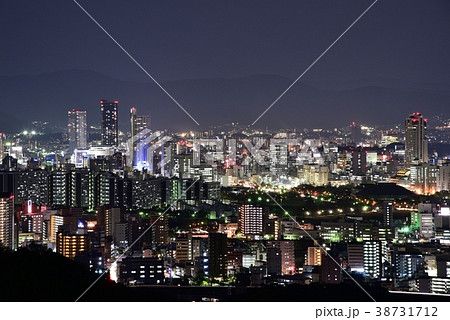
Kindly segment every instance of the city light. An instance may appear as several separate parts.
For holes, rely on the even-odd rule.
[[[91,14],[75,0],[75,13],[66,10],[62,19],[46,19],[46,28],[60,31],[62,21],[72,22],[80,8],[90,24],[76,26],[86,45],[78,45],[73,33],[55,33],[45,42],[45,30],[27,10],[18,7],[4,12],[23,14],[21,21],[5,19],[5,56],[9,58],[3,81],[0,149],[0,257],[6,271],[0,274],[6,299],[13,301],[41,300],[104,301],[136,300],[149,301],[343,301],[401,301],[403,294],[418,302],[424,294],[439,294],[439,300],[448,299],[450,292],[450,116],[446,108],[448,97],[437,89],[447,87],[445,68],[448,58],[446,32],[438,28],[434,5],[407,10],[422,18],[402,21],[402,38],[392,32],[395,19],[374,19],[386,44],[397,45],[391,62],[383,66],[378,44],[364,49],[365,66],[334,60],[330,50],[352,28],[377,1],[373,2],[328,48],[325,37],[301,38],[308,21],[320,21],[313,15],[323,11],[345,19],[344,9],[336,5],[331,10],[308,10],[304,17],[283,2],[255,7],[243,2],[230,10],[217,2],[201,8],[195,3],[167,13],[156,3],[138,8],[126,7],[129,17],[141,17],[131,10],[149,13],[141,22],[144,30],[150,30],[146,23],[160,26],[151,41],[139,41],[139,33],[110,31],[105,17],[122,17],[108,9],[100,20],[101,5]],[[116,80],[126,76],[114,50],[120,50],[158,86]],[[167,77],[160,83],[130,53],[156,52],[160,49],[167,54],[154,65],[156,73]],[[319,47],[327,48],[293,83],[295,75],[279,63],[293,66]],[[291,15],[279,14],[292,11],[297,18],[289,22],[298,40],[276,34]],[[307,72],[317,71],[310,85],[296,91],[297,81]],[[351,50],[359,46],[340,46],[340,58],[351,57]],[[33,60],[16,50],[30,44]],[[204,28],[203,32],[192,32],[186,20]],[[420,66],[419,79],[413,78],[410,65]],[[280,43],[290,44],[292,53],[279,58],[286,50]],[[55,72],[63,57],[68,70]],[[126,43],[143,46],[127,52]],[[358,306],[362,315],[377,312]],[[191,313],[198,317],[216,315],[212,313]],[[84,64],[98,70],[80,71]],[[171,62],[181,51],[186,57]],[[86,50],[96,41],[98,50]],[[401,89],[414,82],[414,90]],[[324,305],[316,310],[316,316],[326,309]],[[101,35],[114,45],[103,44]],[[201,116],[201,126],[192,116]],[[119,45],[125,33],[130,37]],[[255,53],[250,60],[248,47]],[[348,74],[339,73],[344,65]],[[39,69],[46,75],[33,74]],[[418,105],[424,110],[410,110]],[[90,32],[98,26],[100,33]],[[318,23],[323,28],[333,25]],[[108,76],[96,74],[103,70]]]

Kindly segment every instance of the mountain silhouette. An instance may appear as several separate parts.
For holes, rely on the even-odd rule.
[[[158,130],[167,128],[174,130],[199,129],[195,123],[166,95],[152,82],[143,83],[116,79],[92,71],[78,70],[65,70],[35,75],[0,76],[0,131],[19,131],[28,122],[35,120],[47,120],[65,127],[67,122],[67,110],[76,108],[88,110],[88,124],[97,126],[100,122],[99,100],[103,99],[112,100],[119,100],[119,121],[121,128],[127,130],[129,126],[129,108],[134,105],[140,114],[150,114],[152,128]],[[372,124],[400,124],[409,113],[418,111],[429,117],[435,114],[446,113],[450,104],[450,92],[441,90],[408,88],[408,84],[395,86],[391,80],[385,83],[391,87],[381,85],[382,81],[362,81],[358,87],[355,81],[340,84],[340,88],[334,83],[331,89],[324,86],[320,88],[299,82],[266,113],[255,126],[263,128],[305,128],[322,127],[329,128],[345,126],[354,121]],[[236,78],[191,79],[163,82],[162,86],[201,124],[200,129],[206,129],[211,125],[219,125],[233,122],[247,125],[251,124],[293,81],[283,76],[262,74]]]

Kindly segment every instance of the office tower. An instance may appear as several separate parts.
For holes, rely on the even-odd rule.
[[[239,226],[239,231],[246,237],[258,238],[258,237],[263,235],[265,224],[266,226],[267,215],[267,211],[261,207],[256,206],[252,205],[243,205],[239,207],[239,218],[238,222]]]
[[[116,225],[120,222],[121,210],[120,208],[114,208],[106,206],[102,206],[97,208],[97,225],[105,232],[105,236],[114,238],[115,234]]]
[[[371,279],[377,279],[381,277],[382,273],[382,254],[381,241],[365,241],[363,244],[363,249],[364,271],[365,275]]]
[[[450,162],[446,162],[439,167],[439,170],[437,178],[437,192],[445,191],[450,190]]]
[[[171,174],[176,177],[179,178],[192,178],[193,176],[193,155],[191,154],[178,154],[174,156],[174,163]]]
[[[220,277],[226,276],[227,250],[227,238],[226,234],[222,233],[210,233],[209,236],[209,267],[208,265],[209,275],[211,278]]]
[[[426,163],[419,163],[421,164],[410,165],[410,172],[411,190],[418,194],[432,194],[436,193],[437,187],[437,183],[440,167]]]
[[[0,196],[0,246],[11,249],[14,247],[14,237],[15,239],[14,230],[14,196],[10,193],[1,193]]]
[[[361,148],[358,148],[352,151],[352,171],[353,175],[360,176],[365,176],[367,172],[367,152]]]
[[[351,136],[351,140],[353,144],[357,145],[361,144],[362,136],[361,130],[361,126],[356,124],[357,123],[353,122],[352,123],[350,126]]]
[[[419,229],[421,237],[427,240],[433,238],[435,235],[435,231],[434,216],[437,212],[436,204],[421,203],[418,205],[419,217]]]
[[[383,201],[383,225],[388,227],[392,227],[393,225],[393,201]]]
[[[147,150],[149,146],[148,141],[146,142],[148,134],[149,133],[145,132],[150,130],[150,116],[148,115],[138,116],[136,108],[132,107],[130,110],[131,132],[131,137],[133,140],[132,155],[133,163],[133,167],[140,167],[147,162]]]
[[[209,245],[208,238],[201,236],[203,237],[194,237],[192,240],[192,253],[194,261],[197,258],[202,258],[207,260],[209,248]]]
[[[287,161],[289,147],[288,142],[284,141],[276,143],[274,138],[271,142],[269,147],[270,155],[270,171],[273,176],[277,176],[282,175],[287,173],[288,164]]]
[[[102,123],[101,121],[102,131],[102,146],[111,146],[118,147],[118,101],[110,102],[106,100],[100,100],[101,112],[101,117]]]
[[[281,274],[284,275],[293,274],[295,271],[295,264],[294,241],[267,241],[267,248],[268,252],[267,261],[269,269],[275,270],[270,266],[276,265],[275,266],[279,265],[278,259],[280,259],[280,264],[281,270],[278,270],[275,269],[277,274],[279,274],[278,271],[281,271]],[[271,253],[270,258],[276,259],[274,261],[269,261],[269,250]]]
[[[189,261],[193,260],[192,245],[192,233],[182,233],[177,236],[176,241],[176,262],[178,263],[182,261]]]
[[[307,260],[305,264],[307,265],[316,266],[320,266],[322,263],[322,249],[318,247],[308,247],[307,254]]]
[[[132,138],[134,136],[145,129],[150,130],[150,116],[148,115],[139,116],[137,115],[137,111],[135,107],[132,107],[130,110],[131,130],[131,134]]]
[[[73,109],[68,111],[68,128],[69,150],[69,154],[72,154],[75,149],[87,149],[87,123],[86,118],[87,112],[83,110],[77,110]]]
[[[73,259],[78,254],[87,250],[89,246],[88,236],[85,234],[79,234],[63,232],[59,232],[57,235],[57,253],[58,253],[68,258]]]
[[[321,236],[327,243],[332,242],[342,242],[340,241],[346,242],[354,240],[355,236],[355,226],[354,222],[345,222],[343,219],[339,221],[332,221],[328,222],[328,221],[321,222],[321,233],[320,231]]]
[[[152,239],[152,243],[154,246],[161,245],[168,245],[169,243],[169,230],[168,219],[167,215],[151,214],[149,224],[152,226],[151,231]],[[195,258],[195,256],[192,257]]]
[[[408,168],[413,164],[426,163],[428,162],[428,143],[426,135],[427,127],[427,120],[419,113],[413,113],[406,119],[405,124],[405,167]]]
[[[348,266],[352,272],[356,272],[363,273],[364,271],[364,247],[363,243],[359,242],[357,243],[347,243],[347,256]]]

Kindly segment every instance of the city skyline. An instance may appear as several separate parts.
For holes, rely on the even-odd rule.
[[[121,13],[122,20],[150,9],[156,21],[144,20],[121,29],[105,20],[100,2],[86,5],[87,11],[129,51],[156,78],[205,129],[210,125],[229,123],[251,124],[274,100],[371,2],[350,1],[344,5],[324,0],[312,3],[286,2],[282,4],[259,3],[255,11],[250,3],[208,4],[196,3],[186,7],[184,12],[173,11],[172,5],[147,4],[139,10],[132,6]],[[445,14],[449,2],[437,0],[424,7],[417,0],[376,4],[269,112],[270,118],[261,118],[260,127],[287,128],[297,125],[301,127],[329,127],[347,124],[344,113],[353,115],[352,121],[362,122],[367,117],[373,123],[393,124],[390,119],[372,110],[388,110],[397,118],[413,109],[436,114],[444,113],[449,102],[448,76],[444,71],[450,62],[444,53],[448,26]],[[19,19],[9,24],[18,28],[7,34],[4,56],[11,62],[3,68],[2,84],[5,107],[1,119],[10,118],[19,122],[43,121],[42,114],[54,122],[60,122],[65,112],[64,105],[84,106],[92,113],[98,99],[109,96],[122,102],[121,114],[133,105],[154,117],[154,129],[176,128],[193,129],[197,126],[185,114],[176,112],[177,106],[149,79],[128,58],[74,3],[54,2],[32,12],[45,10],[44,17],[53,17],[45,25],[38,16],[30,16],[33,5],[20,7]],[[36,30],[24,32],[22,36],[34,36],[32,43],[41,38],[32,32],[52,35],[45,46],[37,42],[32,53],[25,58],[14,34],[32,22]],[[77,26],[76,30],[66,23],[65,34],[48,30],[60,21],[50,14],[55,9],[66,12],[65,17]],[[183,30],[199,41],[199,46],[189,47],[176,31],[181,26],[186,26]],[[153,24],[167,25],[164,16],[176,15],[177,21],[153,33]],[[19,11],[18,2],[2,4],[5,13]],[[263,18],[275,12],[284,13],[289,19],[267,20]],[[120,2],[109,2],[108,12],[122,9]],[[16,119],[10,110],[20,110],[28,116]],[[403,12],[401,24],[393,16],[401,6]],[[227,48],[235,37],[238,49],[235,53]],[[100,44],[107,51],[103,56],[92,49]],[[198,25],[189,23],[189,13],[198,18]],[[218,22],[228,18],[233,23],[230,28]],[[132,36],[139,40],[139,47],[127,40]],[[26,107],[31,104],[23,96],[32,97],[35,108]],[[150,44],[141,32],[150,31]],[[177,50],[169,51],[168,38],[172,47],[182,46]],[[86,46],[79,46],[73,39],[86,42]],[[424,47],[430,59],[422,59]],[[384,23],[380,26],[378,16],[384,16]],[[56,95],[51,91],[56,85],[59,89]],[[2,23],[10,23],[7,15]],[[255,54],[253,46],[261,47]],[[38,59],[42,55],[53,59]],[[254,28],[243,28],[248,23]],[[1,126],[8,127],[6,120]],[[209,11],[210,16],[201,14]],[[266,29],[273,24],[272,30]]]
[[[5,26],[5,48],[0,55],[7,63],[0,73],[0,226],[0,282],[9,290],[0,290],[0,298],[9,301],[320,301],[450,301],[450,78],[446,70],[450,65],[448,37],[450,2],[441,0],[407,0],[290,1],[162,2],[131,3],[78,0],[25,4],[21,1],[0,4],[0,26]],[[322,317],[322,309],[316,309],[316,318]]]

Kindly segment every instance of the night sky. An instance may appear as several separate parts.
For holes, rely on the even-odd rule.
[[[374,1],[366,0],[243,1],[126,1],[122,0],[94,1],[79,0],[81,4],[160,82],[191,79],[235,78],[265,74],[279,76],[292,81],[362,13]],[[322,89],[355,89],[355,85],[347,87],[338,85],[355,81],[369,85],[372,79],[395,79],[396,86],[402,82],[405,88],[413,86],[450,92],[450,0],[379,0],[377,4],[358,22],[302,80],[297,86],[307,85]],[[44,73],[65,70],[90,70],[122,81],[143,83],[151,81],[71,0],[26,1],[15,0],[0,2],[0,27],[2,31],[0,57],[2,64],[0,75],[8,77],[22,75],[35,76]],[[250,112],[242,118],[244,123],[253,120],[285,89],[284,83],[274,86],[274,92],[245,109]],[[204,124],[208,122],[220,122],[199,113],[214,100],[214,95],[204,99],[187,98],[188,106]],[[141,97],[135,101],[131,98],[123,98],[120,91],[112,99],[122,99],[124,108],[147,101],[149,106],[141,106],[143,111],[160,118],[156,107],[152,106],[151,97]],[[92,108],[97,107],[97,101],[83,101],[66,101],[67,106],[92,104]],[[172,94],[183,103],[183,90],[175,90]],[[273,116],[284,109],[280,100],[280,105],[274,107]],[[167,98],[164,102],[176,112],[177,107]],[[445,97],[436,108],[442,111],[447,101]],[[190,122],[187,117],[180,113],[180,121]],[[324,110],[331,107],[322,102],[317,102]],[[12,103],[13,98],[6,95],[6,102]],[[154,103],[163,104],[161,96]],[[301,96],[296,96],[296,102],[301,102]],[[61,105],[61,115],[67,107]],[[277,125],[283,126],[281,118]]]

